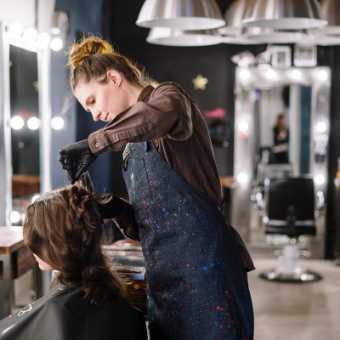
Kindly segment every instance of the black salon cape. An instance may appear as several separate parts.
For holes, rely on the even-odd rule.
[[[132,306],[124,299],[120,299],[117,301],[107,298],[102,308],[95,307],[87,300],[83,299],[83,292],[71,290],[60,285],[57,285],[44,297],[30,304],[21,310],[0,321],[0,340],[100,340],[146,340],[147,336],[144,317],[142,312]]]

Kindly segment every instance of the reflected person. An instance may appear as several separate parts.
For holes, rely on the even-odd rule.
[[[288,155],[289,141],[289,131],[286,127],[285,121],[285,117],[283,114],[279,114],[281,115],[278,115],[276,124],[274,128],[273,129],[274,145],[272,149],[273,155],[274,160],[270,162],[273,163],[288,163],[289,161]]]

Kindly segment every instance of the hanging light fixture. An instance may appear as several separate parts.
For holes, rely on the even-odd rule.
[[[317,29],[318,32],[326,34],[330,34],[339,35],[340,33],[340,4],[338,0],[321,0],[321,8],[326,20],[328,21],[328,25]]]
[[[261,41],[254,38],[255,39],[249,39],[249,36],[246,35],[246,29],[243,29],[242,33],[241,34],[236,36],[234,35],[223,35],[221,38],[221,43],[229,44],[244,45],[251,45],[266,44],[266,42],[265,41]]]
[[[242,32],[243,27],[241,22],[243,18],[246,9],[249,2],[249,0],[235,0],[228,8],[224,15],[224,17],[226,24],[225,26],[219,29],[220,34],[227,35],[236,36],[241,34]]]
[[[321,10],[321,8],[317,0],[250,0],[243,19],[242,24],[246,26],[261,27],[267,27],[277,29],[306,29],[320,27],[326,25],[327,23]]]
[[[268,43],[295,43],[304,41],[305,42],[314,41],[314,35],[308,30],[275,30],[271,28],[249,27],[244,31],[244,37],[250,40],[254,39],[258,41],[262,41]]]
[[[204,46],[213,45],[221,43],[221,37],[217,29],[209,30],[187,30],[175,29],[164,27],[156,27],[151,29],[147,38],[146,41],[152,44],[162,45],[169,46]]]
[[[340,35],[336,35],[324,34],[315,33],[315,37],[314,42],[316,45],[325,46],[335,46],[340,45]]]
[[[136,23],[138,26],[150,28],[155,27],[162,27],[177,28],[187,30],[201,30],[218,28],[225,25],[221,12],[215,0],[146,0],[143,5],[140,12]]]

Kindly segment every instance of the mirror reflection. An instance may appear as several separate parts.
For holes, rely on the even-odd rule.
[[[10,97],[11,117],[12,185],[13,208],[10,218],[13,225],[20,225],[20,217],[18,214],[26,204],[31,202],[31,196],[40,192],[40,152],[39,129],[40,125],[39,114],[39,94],[38,71],[37,53],[10,44],[9,52],[10,68]]]

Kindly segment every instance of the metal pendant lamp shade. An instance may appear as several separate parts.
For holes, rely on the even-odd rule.
[[[320,5],[323,13],[325,15],[325,19],[328,21],[328,25],[320,28],[317,30],[319,31],[326,34],[332,34],[339,35],[340,33],[340,1],[338,0],[322,0]]]
[[[242,23],[244,26],[263,27],[278,29],[306,29],[320,27],[326,25],[327,23],[321,10],[321,8],[317,0],[251,0],[246,10]]]
[[[225,23],[226,21],[226,26],[223,27],[219,29],[220,34],[229,35],[234,35],[236,36],[241,34],[242,32],[243,27],[241,22],[245,13],[245,11],[250,0],[235,0],[228,8],[224,15]]]
[[[186,47],[215,45],[221,43],[221,37],[217,29],[209,30],[185,30],[168,28],[160,27],[156,27],[151,29],[147,38],[147,42],[153,44],[169,46],[179,46]]]
[[[336,46],[340,45],[340,35],[333,35],[319,34],[315,34],[315,37],[314,44],[322,46]]]
[[[229,44],[242,45],[253,45],[266,44],[266,42],[253,39],[249,39],[247,38],[242,35],[238,36],[223,36],[221,39],[221,43]]]
[[[148,28],[157,27],[162,27],[177,28],[187,30],[201,30],[217,28],[226,25],[220,10],[215,0],[146,0],[143,5],[139,14],[136,24],[139,26]]]
[[[249,27],[244,31],[244,36],[250,40],[254,40],[253,39],[267,43],[291,43],[306,42],[313,41],[314,35],[308,30],[275,30],[271,28]]]

